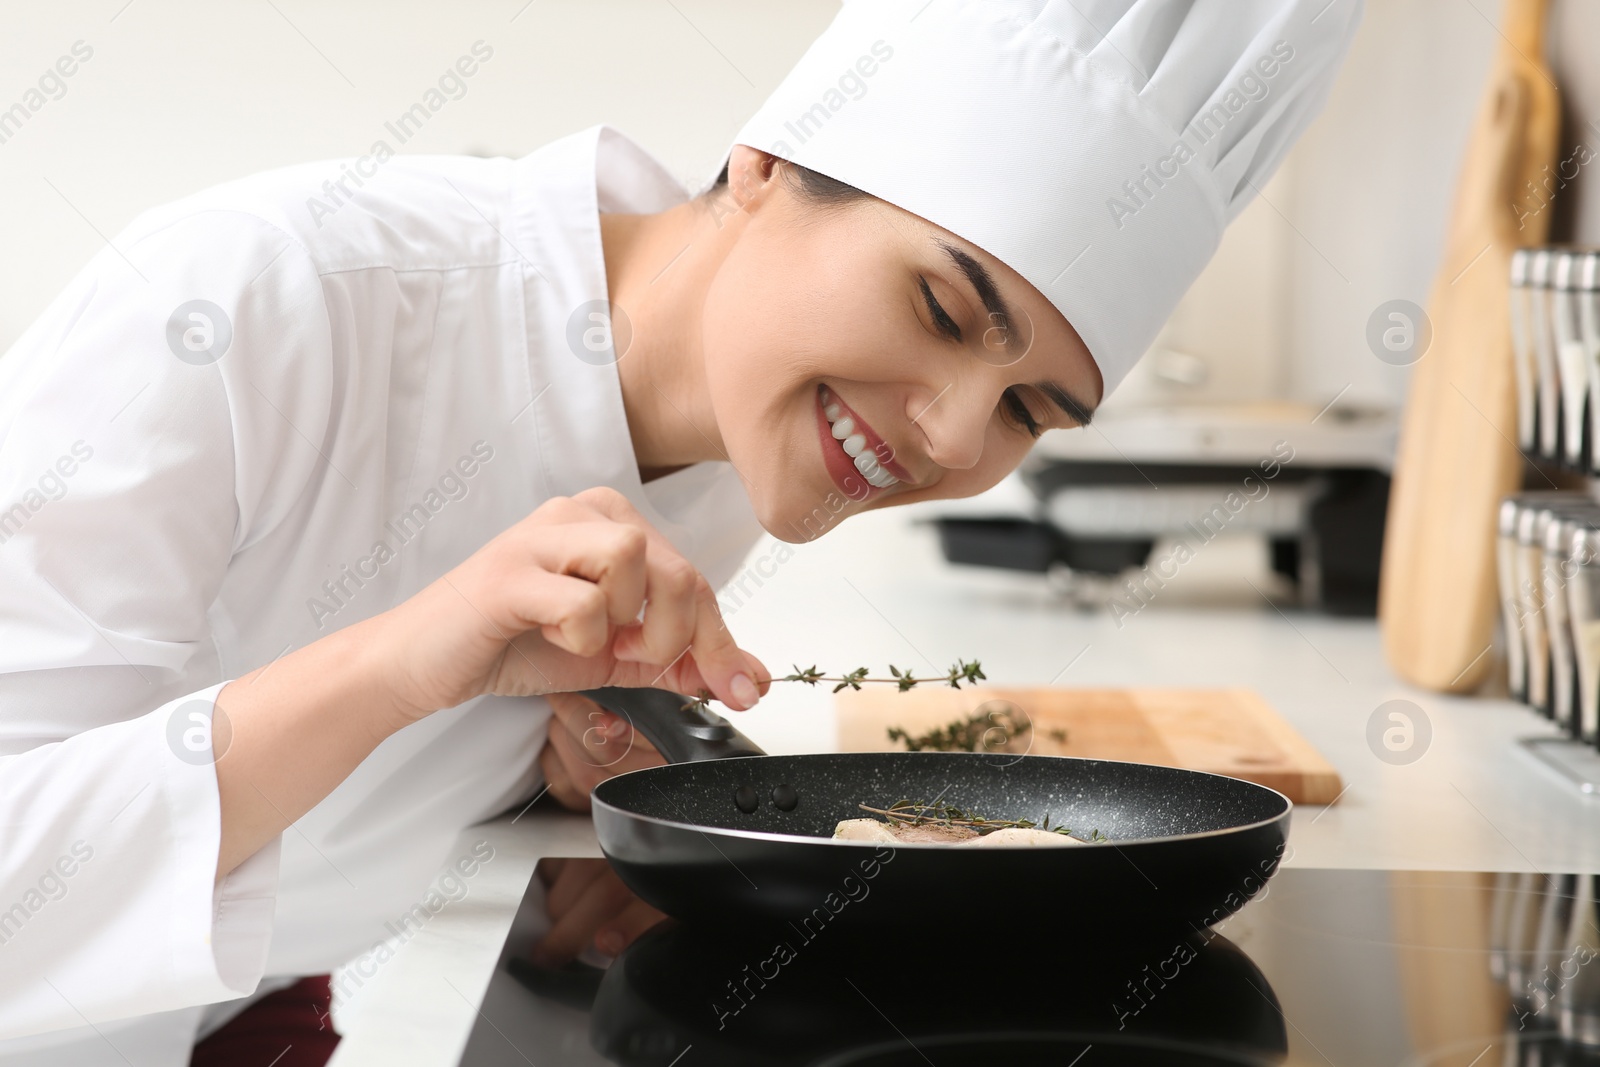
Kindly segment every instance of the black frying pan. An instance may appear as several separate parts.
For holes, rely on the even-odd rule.
[[[1151,765],[1067,757],[986,753],[904,752],[767,756],[719,715],[684,707],[687,698],[664,690],[605,688],[583,694],[626,719],[664,755],[669,765],[622,773],[596,786],[590,797],[600,847],[621,879],[646,902],[688,923],[725,924],[731,919],[783,921],[807,939],[825,927],[890,930],[974,927],[1039,917],[1096,933],[1165,935],[1209,926],[1241,907],[1275,871],[1285,847],[1291,804],[1282,794],[1260,785],[1208,773]],[[886,846],[832,840],[837,821],[864,816],[857,804],[885,807],[901,799],[944,802],[994,818],[1048,818],[1083,834],[1098,829],[1109,843],[1060,848],[978,848],[909,844]]]

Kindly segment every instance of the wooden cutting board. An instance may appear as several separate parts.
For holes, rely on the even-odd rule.
[[[1166,765],[1217,773],[1254,782],[1280,791],[1296,803],[1329,804],[1338,797],[1343,787],[1337,771],[1254,691],[1247,689],[1174,689],[970,688],[928,687],[903,693],[890,689],[846,691],[835,696],[840,751],[891,751],[905,748],[902,742],[888,740],[887,730],[897,725],[915,736],[966,718],[990,702],[1007,702],[1021,709],[1032,728],[1002,747],[1003,732],[991,733],[987,750],[1090,757]],[[1064,731],[1064,742],[1054,732]]]
[[[1557,90],[1542,64],[1545,0],[1506,0],[1499,47],[1461,166],[1448,238],[1427,310],[1433,328],[1432,345],[1415,365],[1402,420],[1382,553],[1379,614],[1387,660],[1397,675],[1416,685],[1442,691],[1467,692],[1481,684],[1495,657],[1489,656],[1496,615],[1494,548],[1498,502],[1521,483],[1522,459],[1516,447],[1515,388],[1509,306],[1509,262],[1515,247],[1543,243],[1552,212],[1529,194],[1555,160],[1560,115]]]

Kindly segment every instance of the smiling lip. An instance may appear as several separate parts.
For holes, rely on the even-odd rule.
[[[828,404],[838,404],[855,424],[857,432],[867,439],[864,451],[878,458],[880,466],[902,484],[914,485],[914,480],[906,469],[892,459],[884,460],[883,456],[892,454],[892,450],[870,426],[833,391],[824,386],[819,386],[815,403],[816,420],[825,463],[832,481],[851,499],[861,501],[873,499],[895,486],[880,488],[869,484],[834,437],[823,408]]]
[[[894,460],[894,450],[874,430],[868,422],[853,409],[834,391],[824,386],[819,389],[819,409],[825,405],[824,394],[843,409],[844,413],[851,417],[858,431],[867,438],[866,450],[872,453],[878,460],[881,466],[902,483],[914,486],[916,481],[907,469]]]

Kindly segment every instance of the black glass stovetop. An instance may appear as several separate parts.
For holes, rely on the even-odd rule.
[[[560,968],[534,966],[528,950],[550,929],[546,884],[554,864],[578,864],[596,879],[590,900],[619,887],[602,859],[543,861],[518,913],[461,1063],[470,1067],[622,1064],[643,1067],[904,1067],[1288,1064],[1347,1067],[1600,1064],[1600,943],[1594,876],[1284,869],[1239,914],[1183,939],[1144,939],[1135,930],[1107,937],[1092,914],[1017,914],[1000,884],[982,900],[949,900],[948,921],[934,930],[888,931],[880,939],[827,929],[825,917],[785,928],[693,930],[666,919],[648,930],[613,960],[591,950]]]

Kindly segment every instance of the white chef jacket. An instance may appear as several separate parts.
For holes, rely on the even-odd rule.
[[[655,212],[686,200],[685,188],[638,145],[603,124],[562,138],[523,158],[394,157],[335,199],[326,190],[354,165],[320,162],[254,175],[145,213],[101,251],[0,360],[0,965],[0,1038],[1,1063],[184,1065],[205,1005],[250,994],[264,977],[323,973],[375,945],[423,897],[460,829],[535,796],[549,710],[544,700],[484,697],[433,715],[389,737],[322,802],[214,887],[220,814],[214,767],[185,748],[184,733],[227,681],[411,596],[549,498],[604,484],[618,489],[717,585],[730,576],[761,530],[729,465],[703,462],[641,486],[614,364],[595,344],[585,305],[607,297],[598,211]],[[210,301],[227,322],[188,318],[189,302]]]

